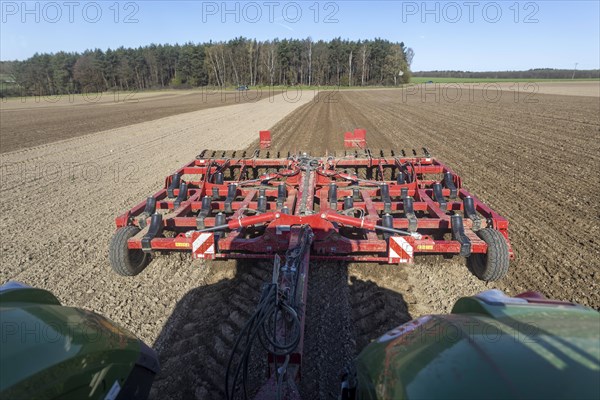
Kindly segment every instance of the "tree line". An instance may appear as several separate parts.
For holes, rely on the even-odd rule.
[[[494,79],[571,79],[575,78],[580,79],[600,79],[600,70],[553,69],[551,68],[538,68],[524,71],[486,71],[482,72],[462,71],[425,71],[413,72],[413,76],[418,77],[457,78],[472,78],[483,79],[487,78]]]
[[[415,52],[403,44],[382,39],[352,41],[338,38],[329,41],[306,39],[278,39],[262,41],[240,37],[226,42],[188,43],[182,45],[156,44],[135,48],[100,49],[88,50],[81,53],[64,52],[36,54],[24,61],[4,61],[0,63],[2,90],[5,95],[52,95],[113,90],[142,90],[155,88],[212,86],[227,87],[242,85],[305,85],[314,86],[325,85],[346,86],[397,85],[408,82],[410,78],[410,65]]]

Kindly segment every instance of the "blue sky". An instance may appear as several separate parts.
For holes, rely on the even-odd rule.
[[[135,47],[152,43],[177,43],[227,40],[239,36],[261,39],[311,37],[315,40],[332,38],[369,39],[377,37],[404,42],[415,51],[412,70],[517,70],[541,67],[564,68],[592,69],[600,67],[600,1],[457,1],[453,2],[391,1],[273,1],[235,2],[209,1],[81,1],[60,0],[47,2],[1,1],[0,60],[25,59],[37,52],[80,51],[89,48]]]

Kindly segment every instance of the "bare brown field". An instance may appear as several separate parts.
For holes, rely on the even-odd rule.
[[[228,105],[257,102],[270,96],[275,96],[280,92],[256,91],[243,92],[225,91],[188,91],[133,93],[100,93],[85,97],[81,95],[50,98],[37,98],[9,99],[0,103],[0,153],[26,148],[106,130],[154,120],[173,115]]]
[[[542,94],[544,94],[578,96],[593,97],[600,97],[600,81],[596,80],[597,81],[584,81],[562,82],[535,82],[536,92]],[[501,87],[509,89],[504,83]],[[522,82],[520,86],[524,86]]]
[[[197,262],[184,255],[160,256],[137,278],[122,278],[111,271],[107,258],[109,240],[114,231],[113,217],[162,186],[163,177],[196,155],[203,148],[254,148],[257,131],[272,126],[275,149],[307,150],[315,154],[342,148],[342,132],[359,127],[366,128],[369,147],[376,149],[425,147],[462,176],[465,186],[509,220],[512,243],[517,257],[504,281],[486,284],[474,278],[460,259],[418,258],[416,265],[405,267],[368,264],[311,264],[302,391],[306,398],[337,399],[339,370],[371,339],[407,320],[428,313],[448,312],[457,297],[470,295],[495,286],[512,294],[535,289],[551,297],[600,308],[599,178],[600,164],[600,99],[592,97],[537,94],[535,104],[505,96],[495,102],[486,101],[479,90],[454,102],[408,94],[400,90],[367,90],[323,94],[313,101],[306,97],[297,103],[263,101],[201,110],[147,121],[1,154],[0,200],[3,205],[0,282],[13,279],[53,291],[65,304],[95,310],[129,328],[158,351],[163,368],[151,392],[153,399],[223,398],[224,365],[237,332],[253,310],[260,293],[261,282],[269,278],[271,267],[268,263]],[[263,373],[260,355],[252,374],[261,378]],[[188,95],[177,100],[186,103]]]

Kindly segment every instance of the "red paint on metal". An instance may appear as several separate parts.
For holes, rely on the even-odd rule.
[[[344,132],[344,146],[348,148],[366,148],[366,129],[355,129],[354,132]]]
[[[271,135],[270,131],[267,130],[263,130],[259,132],[260,142],[260,148],[263,149],[269,148],[271,145]]]
[[[307,165],[306,156],[273,151],[236,151],[234,155],[221,151],[205,151],[197,158],[176,171],[188,185],[186,200],[175,209],[174,200],[167,198],[167,187],[171,184],[172,174],[165,179],[165,186],[153,195],[156,200],[156,210],[163,214],[164,230],[175,233],[151,239],[152,250],[192,252],[192,237],[198,230],[198,224],[206,228],[215,227],[218,212],[223,212],[227,229],[215,238],[218,249],[213,256],[217,259],[238,258],[271,258],[275,254],[283,254],[288,249],[292,227],[309,224],[314,234],[311,252],[314,257],[324,260],[390,262],[388,240],[376,227],[382,224],[385,206],[380,189],[385,182],[389,189],[390,201],[388,205],[394,229],[408,230],[412,221],[405,215],[403,195],[412,196],[417,232],[425,235],[419,239],[410,238],[415,255],[442,254],[456,255],[460,253],[460,242],[442,237],[450,232],[450,215],[463,213],[463,198],[471,196],[476,210],[481,217],[482,227],[490,226],[500,231],[506,239],[512,256],[508,232],[508,221],[463,188],[461,179],[451,169],[428,154],[422,156],[402,151],[376,151],[355,148],[342,157],[311,158]],[[144,213],[145,200],[116,218],[117,227],[132,225],[145,226],[151,221]],[[450,173],[458,195],[450,200],[450,190],[445,187],[441,190],[447,205],[444,211],[433,197],[432,184],[442,182],[445,173]],[[471,253],[485,253],[488,247],[476,234],[471,220],[464,218],[465,235],[471,240]],[[225,202],[229,184],[236,184],[236,195],[231,202],[231,211],[226,212]],[[199,223],[198,218],[204,196],[210,196],[210,212]],[[127,243],[129,248],[139,250],[146,228]],[[337,197],[331,207],[328,196],[331,183],[337,186]],[[223,184],[216,183],[214,175],[220,171],[226,173]],[[404,171],[409,179],[401,184],[397,182],[398,171]],[[355,130],[350,139],[364,139],[364,130]],[[265,213],[258,209],[260,195],[265,196]],[[343,202],[352,196],[352,210],[346,210]],[[280,184],[286,188],[284,198],[277,197]]]

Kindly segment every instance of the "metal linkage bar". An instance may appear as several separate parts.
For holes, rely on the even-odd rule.
[[[309,225],[293,227],[290,233],[290,241],[283,265],[279,256],[275,257],[272,281],[264,286],[262,296],[256,310],[240,333],[232,351],[227,367],[225,383],[227,399],[235,398],[237,392],[243,392],[245,399],[248,391],[246,379],[250,355],[253,347],[260,343],[268,355],[268,374],[270,378],[258,392],[255,399],[290,398],[300,398],[296,384],[300,380],[304,337],[305,315],[307,296],[310,248],[314,236]],[[275,392],[279,396],[272,396]]]

